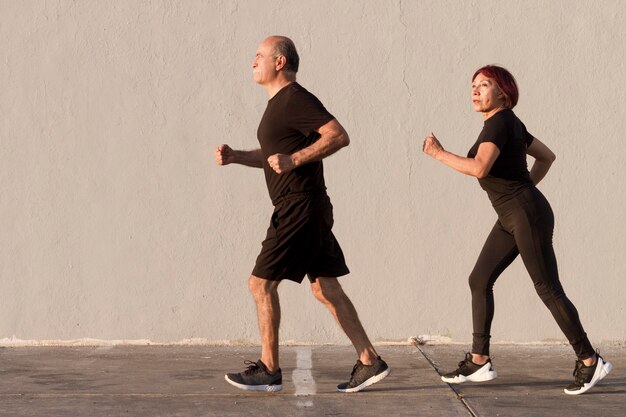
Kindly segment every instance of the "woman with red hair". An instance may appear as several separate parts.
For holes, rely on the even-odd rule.
[[[564,390],[566,394],[577,395],[586,392],[611,371],[612,365],[606,361],[594,350],[584,330],[575,307],[566,296],[559,279],[557,265],[552,243],[554,216],[549,203],[536,186],[547,173],[556,156],[548,147],[530,134],[512,110],[517,103],[519,94],[517,84],[511,73],[502,67],[490,65],[478,69],[472,79],[472,101],[475,111],[482,113],[484,120],[483,130],[465,158],[445,150],[433,133],[426,137],[422,148],[425,153],[461,173],[476,177],[490,199],[498,218],[485,243],[469,279],[472,298],[473,338],[472,352],[467,354],[456,370],[442,376],[442,380],[449,383],[480,382],[494,379],[497,375],[490,360],[489,351],[490,330],[494,312],[493,286],[500,274],[520,255],[538,293],[572,346],[577,357],[574,373],[575,381]],[[526,160],[527,153],[535,159],[529,173]]]

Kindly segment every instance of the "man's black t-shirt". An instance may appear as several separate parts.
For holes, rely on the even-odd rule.
[[[324,181],[322,161],[314,161],[303,165],[287,173],[278,174],[268,165],[267,158],[272,155],[278,153],[290,155],[312,144],[320,137],[316,130],[334,118],[316,97],[301,86],[295,82],[286,86],[270,99],[258,128],[257,135],[264,158],[263,167],[270,197],[274,203],[280,198],[293,193],[323,193],[326,189]]]
[[[472,158],[476,156],[480,144],[484,142],[493,142],[501,152],[487,176],[479,181],[480,185],[487,193],[493,205],[496,206],[508,200],[524,189],[533,184],[529,174],[526,160],[527,148],[532,142],[533,138],[524,125],[510,109],[506,109],[495,114],[484,122],[484,126],[476,142],[468,153],[468,157]]]

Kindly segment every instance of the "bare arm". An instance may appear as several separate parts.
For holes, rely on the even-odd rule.
[[[534,138],[526,153],[536,159],[530,171],[530,178],[536,186],[545,176],[556,158],[555,154],[544,144],[536,138]]]
[[[279,154],[274,154],[268,158],[268,163],[276,173],[280,174],[288,172],[300,166],[310,162],[321,160],[331,155],[349,144],[349,137],[346,131],[336,119],[334,119],[320,127],[317,131],[320,135],[319,139],[314,143],[309,146],[298,151],[291,155]]]
[[[256,149],[248,151],[238,150],[233,150],[227,145],[224,144],[217,147],[215,151],[215,160],[218,165],[227,165],[232,163],[244,165],[249,167],[262,168],[263,156],[261,149]]]
[[[423,152],[461,173],[479,178],[483,178],[487,176],[500,152],[496,145],[491,142],[484,142],[479,145],[476,156],[472,158],[461,157],[445,150],[432,132],[431,134],[426,137],[423,147]]]

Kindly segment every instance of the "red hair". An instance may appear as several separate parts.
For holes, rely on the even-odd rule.
[[[518,87],[515,79],[509,71],[502,67],[494,65],[486,65],[475,72],[472,78],[472,82],[480,74],[495,81],[495,82],[505,96],[505,107],[510,109],[514,108],[518,101],[519,95]]]

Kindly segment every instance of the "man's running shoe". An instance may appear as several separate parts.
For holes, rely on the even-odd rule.
[[[453,372],[448,373],[441,376],[441,379],[445,382],[452,384],[458,384],[466,382],[483,382],[495,379],[497,374],[493,367],[490,359],[483,365],[478,365],[472,362],[472,355],[468,352],[465,357],[465,359],[458,364],[458,369]]]
[[[351,375],[350,380],[337,386],[337,391],[351,393],[360,391],[369,386],[384,379],[391,371],[385,361],[378,356],[375,362],[371,365],[364,365],[359,359],[353,368]]]
[[[589,366],[585,366],[583,362],[579,360],[576,361],[575,368],[573,373],[575,381],[563,390],[567,395],[576,395],[583,394],[591,388],[610,373],[612,369],[612,363],[605,361],[598,353],[596,356],[596,364]]]
[[[273,375],[269,373],[264,363],[260,359],[258,362],[246,361],[244,363],[249,366],[246,370],[240,373],[229,373],[225,376],[225,380],[232,385],[243,390],[256,391],[262,391],[273,392],[282,390],[282,373],[280,368]]]

